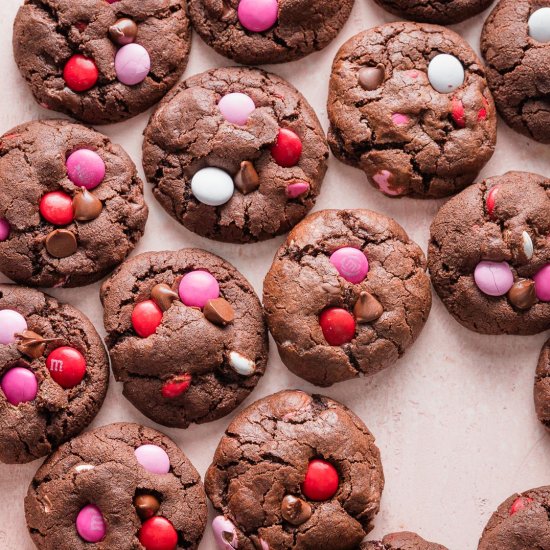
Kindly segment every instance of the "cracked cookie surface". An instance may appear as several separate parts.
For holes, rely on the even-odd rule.
[[[278,346],[281,359],[292,372],[316,385],[327,386],[362,375],[371,375],[393,364],[417,338],[427,319],[431,306],[431,292],[424,254],[417,244],[411,241],[401,226],[385,215],[366,210],[325,210],[310,215],[293,230],[278,251],[264,282],[264,305],[270,330]],[[364,291],[379,301],[383,311],[377,319],[366,323],[357,322],[354,338],[343,345],[329,345],[320,326],[320,314],[330,306],[352,311]],[[341,247],[352,247],[363,252],[367,258],[369,266],[368,276],[358,284],[352,284],[342,277],[330,260],[330,256]]]
[[[334,2],[323,0],[278,0],[278,19],[274,26],[263,32],[251,32],[240,23],[238,13],[239,0],[189,0],[189,13],[195,29],[205,42],[221,54],[243,64],[256,65],[287,62],[301,58],[311,53],[322,49],[335,38],[349,17],[355,0],[341,0]]]
[[[25,318],[28,329],[47,339],[56,339],[47,343],[42,355],[33,359],[18,349],[19,340],[8,345],[0,345],[0,376],[4,376],[12,367],[22,367],[32,371],[38,381],[38,389],[35,399],[15,405],[9,403],[4,393],[0,390],[0,461],[7,463],[25,463],[47,455],[60,445],[82,431],[93,419],[101,407],[107,391],[109,376],[108,358],[102,340],[88,318],[74,307],[60,303],[55,299],[36,290],[12,285],[0,284],[0,310],[10,309],[18,312]],[[47,355],[61,346],[70,346],[81,352],[86,360],[86,371],[83,380],[73,388],[65,389],[52,378],[46,364]]]
[[[537,9],[550,6],[550,0],[500,0],[486,21],[481,36],[481,50],[487,65],[487,78],[500,115],[511,128],[536,140],[545,143],[550,143],[550,78],[548,74],[548,65],[550,61],[550,43],[537,41],[529,36],[528,23],[531,14]]]
[[[190,78],[173,90],[158,107],[146,128],[143,149],[143,163],[146,176],[153,187],[153,193],[168,213],[189,229],[200,235],[221,241],[245,243],[267,239],[286,232],[305,216],[314,204],[327,168],[328,149],[324,133],[314,112],[303,96],[283,79],[260,70],[234,67],[212,70]],[[243,161],[252,162],[259,177],[259,187],[245,195],[237,189],[224,205],[212,206],[199,201],[192,192],[191,180],[198,171],[208,167],[216,167],[233,176],[238,172]],[[244,127],[226,121],[217,104],[230,93],[248,94],[256,106]],[[298,162],[290,167],[283,167],[274,160],[270,150],[277,142],[280,128],[289,129],[301,139],[302,151]],[[288,196],[287,187],[298,182],[306,182],[308,190],[294,198]]]
[[[212,254],[198,249],[186,249],[175,252],[153,252],[142,254],[127,261],[102,286],[101,297],[104,308],[104,323],[108,334],[107,341],[115,377],[124,384],[124,394],[143,414],[163,425],[186,428],[190,423],[202,423],[218,419],[235,409],[252,391],[263,374],[267,363],[268,345],[266,329],[261,305],[250,284],[231,264]],[[178,298],[163,314],[161,322],[155,333],[146,338],[138,336],[132,326],[132,314],[136,304],[150,299],[152,289],[158,284],[164,284],[176,291],[184,275],[196,270],[206,270],[218,281],[221,296],[229,303],[234,312],[234,321],[222,328],[207,319],[200,308],[187,306]],[[187,390],[174,397],[163,397],[163,387],[173,379],[184,374],[192,378]],[[255,364],[251,371],[241,375],[232,367],[231,352],[236,352]]]
[[[205,478],[206,491],[215,509],[232,523],[239,550],[260,550],[266,547],[275,550],[295,549],[306,550],[355,550],[372,527],[372,521],[378,510],[384,479],[380,456],[372,435],[360,419],[345,406],[326,397],[288,390],[261,399],[240,413],[229,426],[219,445]],[[308,500],[301,488],[310,460],[323,458],[337,470],[339,481],[338,489],[332,498],[322,501]],[[294,525],[283,519],[281,509],[283,499],[287,494],[303,499],[311,509],[311,516],[299,525]]]
[[[457,34],[443,27],[425,24],[399,22],[383,25],[358,34],[343,45],[334,61],[330,83],[328,106],[330,125],[328,140],[334,155],[340,160],[364,171],[371,185],[389,196],[410,196],[418,198],[438,198],[454,194],[472,183],[481,169],[492,156],[496,141],[496,116],[494,104],[486,82],[484,68],[471,47]],[[457,59],[464,71],[464,81],[452,93],[440,93],[432,86],[428,71],[431,61],[440,54],[447,54]],[[372,73],[368,81],[362,83],[364,71],[368,67]]]
[[[415,533],[409,532],[400,532],[386,535],[381,541],[369,541],[362,544],[359,550],[447,550],[445,546],[427,541]]]
[[[191,33],[185,3],[180,0],[122,0],[112,3],[102,0],[26,0],[17,15],[14,26],[13,43],[16,62],[37,101],[46,108],[65,113],[88,123],[99,124],[118,122],[136,115],[157,103],[178,80],[186,67],[190,46]],[[136,42],[147,50],[152,66],[147,77],[138,84],[130,86],[118,81],[115,66],[117,47],[109,37],[109,28],[122,17],[132,19],[138,26]],[[66,63],[75,54],[83,55],[93,60],[99,73],[97,84],[84,92],[74,92],[66,85],[63,74]]]
[[[550,429],[550,339],[544,345],[541,351],[536,371],[534,391],[534,396],[536,412],[539,419],[547,429]]]
[[[11,130],[0,138],[0,218],[7,220],[12,228],[9,237],[0,243],[0,271],[18,283],[44,287],[72,287],[86,285],[103,278],[130,253],[143,234],[148,212],[143,196],[143,185],[132,160],[120,146],[112,143],[107,136],[83,126],[60,120],[45,120],[26,123]],[[42,197],[48,192],[61,191],[73,199],[81,189],[70,181],[65,162],[72,152],[84,148],[97,152],[105,165],[105,178],[91,193],[102,202],[102,211],[94,220],[84,222],[72,221],[62,227],[76,236],[77,248],[74,254],[61,258],[51,256],[46,247],[46,239],[51,232],[60,228],[42,217],[39,208]]]
[[[25,503],[27,524],[34,543],[41,550],[83,550],[93,546],[79,537],[75,524],[79,511],[88,504],[94,504],[100,509],[107,527],[105,538],[92,547],[104,549],[136,550],[145,548],[138,539],[141,522],[133,503],[135,495],[152,494],[161,502],[157,515],[165,518],[171,522],[178,535],[177,549],[197,549],[204,530],[207,516],[206,498],[199,474],[184,454],[170,438],[155,430],[135,424],[118,423],[101,427],[85,433],[62,446],[39,469],[29,487]],[[134,450],[143,445],[155,445],[164,450],[169,459],[169,472],[161,475],[151,472],[139,463]]]
[[[504,175],[490,178],[467,189],[446,203],[437,214],[431,225],[428,264],[433,286],[448,310],[458,322],[471,330],[485,334],[535,334],[550,328],[550,303],[537,299],[532,289],[532,296],[525,296],[524,303],[518,302],[506,289],[501,295],[488,295],[477,286],[475,275],[478,265],[482,262],[507,263],[511,283],[519,284],[523,279],[529,287],[550,261],[550,247],[547,242],[550,231],[550,180],[536,174],[521,172],[510,172]]]

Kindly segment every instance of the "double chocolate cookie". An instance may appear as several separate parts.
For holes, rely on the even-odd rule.
[[[498,507],[497,511],[493,514],[485,528],[479,543],[478,550],[532,550],[536,549],[545,550],[550,549],[550,520],[547,512],[550,507],[550,487],[546,486],[513,495]]]
[[[115,378],[124,383],[124,394],[143,414],[163,425],[186,428],[190,423],[202,423],[218,419],[235,409],[252,391],[263,374],[267,363],[268,341],[261,305],[250,284],[231,264],[208,252],[196,249],[185,249],[175,252],[145,253],[128,260],[103,285],[101,291],[107,340]]]
[[[327,386],[362,375],[371,375],[393,364],[417,338],[427,319],[431,306],[431,292],[424,254],[399,225],[389,217],[367,210],[325,210],[310,215],[293,230],[278,251],[264,282],[264,302],[269,328],[277,344],[282,360],[292,372],[316,385]]]
[[[386,195],[393,197],[408,195],[420,198],[437,198],[454,194],[472,183],[481,169],[492,156],[496,141],[496,116],[494,104],[486,82],[484,68],[471,47],[457,34],[443,27],[400,22],[387,24],[358,34],[343,45],[334,61],[330,83],[328,110],[330,122],[329,143],[335,156],[342,161],[363,170],[371,184]]]
[[[261,399],[240,413],[230,425],[220,443],[205,478],[206,492],[219,515],[213,522],[214,535],[219,549],[260,550],[356,550],[364,537],[372,528],[372,520],[378,511],[384,479],[379,452],[373,437],[361,420],[346,407],[326,397],[288,390]]]
[[[107,391],[109,376],[108,357],[100,337],[91,322],[78,310],[36,290],[10,285],[1,284],[0,289],[0,419],[0,461],[7,463],[25,463],[46,455],[61,444],[78,434],[91,422],[101,407]]]
[[[263,0],[189,0],[190,16],[195,29],[203,39],[208,44],[221,54],[243,64],[254,65],[285,62],[295,60],[322,49],[332,41],[346,22],[353,6],[354,0]]]
[[[502,176],[490,178],[465,190],[442,207],[432,223],[428,262],[433,285],[444,304],[457,321],[470,330],[485,334],[535,334],[550,328],[550,247],[548,241],[550,233],[550,180],[536,174],[521,172],[510,172]]]
[[[116,122],[132,117],[157,103],[177,81],[185,69],[190,47],[190,29],[185,2],[181,0],[51,0],[25,0],[16,17],[13,35],[13,44],[16,63],[36,99],[43,107],[68,114],[88,123],[99,124]]]
[[[120,146],[114,144],[104,135],[83,126],[60,120],[30,122],[17,127],[0,137],[0,271],[17,282],[42,287],[73,287],[89,284],[105,276],[131,252],[143,233],[148,213],[143,196],[143,186],[132,160]]]
[[[550,0],[500,0],[485,23],[481,38],[481,50],[487,64],[487,78],[499,112],[507,124],[515,130],[543,143],[550,143],[550,77],[548,71],[550,60]]]
[[[366,542],[361,545],[360,550],[447,550],[445,546],[427,541],[415,533],[409,532],[400,532],[386,535],[381,541],[372,541]]]
[[[39,550],[84,550],[90,548],[129,550],[145,549],[168,550],[197,549],[206,524],[207,514],[206,498],[199,474],[184,454],[171,439],[158,431],[135,424],[119,423],[95,429],[76,438],[62,446],[38,470],[28,490],[25,505],[27,524],[34,543]]]
[[[550,429],[550,340],[545,343],[542,349],[536,371],[534,394],[535,406],[537,415],[540,421],[544,424],[546,428]]]
[[[305,216],[314,204],[327,168],[328,149],[323,131],[314,112],[305,99],[295,88],[277,76],[259,70],[233,67],[212,70],[190,78],[175,89],[161,104],[153,115],[145,132],[143,151],[144,170],[153,187],[154,195],[168,212],[187,228],[203,236],[221,241],[242,243],[266,239],[286,232]]]

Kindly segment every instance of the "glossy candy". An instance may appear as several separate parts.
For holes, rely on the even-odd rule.
[[[224,204],[230,200],[234,192],[235,185],[231,176],[226,172],[218,168],[212,167],[207,167],[196,172],[191,181],[191,190],[196,199],[202,203],[211,206],[219,206]]]
[[[86,372],[86,361],[83,355],[77,349],[67,346],[62,346],[52,351],[47,357],[46,364],[52,378],[56,382],[65,389],[73,388],[81,382]]]
[[[496,200],[500,187],[499,185],[494,186],[488,191],[486,199],[486,210],[489,217],[493,218],[495,206],[496,206]]]
[[[72,91],[79,92],[83,92],[92,88],[97,82],[99,74],[96,64],[93,60],[80,54],[75,54],[69,59],[64,68],[63,77],[66,84]]]
[[[299,162],[302,152],[302,143],[298,135],[288,128],[280,128],[276,144],[272,147],[271,152],[272,156],[276,163],[282,167],[289,168],[295,166]]]
[[[34,400],[38,391],[38,383],[35,375],[31,370],[20,367],[14,367],[6,372],[2,378],[0,386],[10,404],[16,406],[22,403]]]
[[[135,43],[130,43],[119,49],[115,58],[115,68],[117,79],[125,85],[132,86],[141,83],[147,76],[151,68],[151,62],[149,54],[143,46]]]
[[[481,261],[476,267],[474,274],[475,283],[482,292],[490,296],[503,296],[510,290],[514,283],[514,277],[508,262],[503,262]]]
[[[534,277],[535,285],[535,291],[538,299],[544,302],[550,302],[550,264],[546,264]]]
[[[46,194],[42,197],[39,206],[40,213],[45,220],[55,225],[61,226],[70,224],[74,218],[72,198],[64,192],[58,191],[54,191]]]
[[[545,43],[550,42],[550,7],[542,7],[542,8],[535,10],[531,15],[528,21],[529,36],[538,42]]]
[[[337,471],[331,464],[324,460],[319,459],[315,459],[310,461],[306,475],[302,485],[302,491],[309,500],[318,501],[323,501],[331,499],[335,495],[338,490],[339,483],[339,479]]]
[[[219,285],[216,279],[209,273],[203,270],[196,270],[188,273],[181,279],[178,290],[180,298],[184,304],[190,307],[197,307],[202,309],[208,301],[219,297],[220,291]]]
[[[354,318],[349,312],[344,309],[335,307],[326,309],[321,313],[319,321],[323,334],[328,344],[334,346],[340,346],[352,341],[355,335],[356,323]]]
[[[157,445],[145,444],[135,449],[134,452],[137,460],[148,472],[161,475],[170,472],[170,460],[166,451]]]
[[[430,62],[428,68],[428,78],[433,88],[437,91],[445,94],[453,92],[463,84],[465,78],[465,74],[463,65],[455,56],[447,54],[438,54]]]
[[[256,368],[255,362],[251,360],[239,353],[232,350],[229,355],[229,362],[231,367],[239,374],[243,376],[251,376],[255,372]]]
[[[218,104],[221,113],[225,120],[231,123],[242,126],[246,125],[248,118],[254,111],[256,107],[251,97],[243,93],[231,93],[222,97]]]
[[[278,18],[278,0],[240,0],[238,8],[238,15],[239,21],[243,27],[252,32],[263,32],[274,26]]]
[[[118,19],[115,24],[109,27],[109,35],[112,41],[119,46],[123,46],[134,42],[138,32],[137,24],[131,19],[127,18]]]
[[[81,509],[76,520],[76,529],[81,538],[88,542],[94,543],[99,542],[104,539],[107,529],[105,521],[99,508],[96,505],[90,504]]]
[[[528,497],[523,497],[519,496],[513,503],[509,511],[509,515],[512,516],[518,512],[526,508],[528,504],[533,502],[533,499]]]
[[[349,282],[356,284],[361,283],[366,277],[369,270],[368,260],[363,252],[355,248],[349,247],[344,247],[335,251],[330,257],[330,262],[337,270],[340,276]]]
[[[191,375],[187,373],[183,373],[185,374],[178,375],[168,381],[162,386],[161,393],[163,397],[169,399],[173,399],[179,396],[187,391],[191,385],[192,379]]]
[[[139,494],[134,499],[134,506],[138,515],[142,521],[144,521],[152,517],[157,513],[160,508],[160,503],[157,498],[153,495],[149,494]]]
[[[309,192],[310,187],[309,183],[303,181],[299,181],[289,184],[286,188],[285,193],[288,198],[294,199]]]
[[[154,516],[143,523],[138,536],[140,543],[144,546],[146,550],[173,550],[177,547],[178,539],[177,531],[169,520],[163,517],[158,516]]]
[[[104,179],[106,170],[104,161],[96,152],[89,149],[80,149],[73,152],[67,159],[66,166],[69,179],[77,186],[84,187],[89,190],[93,189],[99,185]]]
[[[238,549],[238,539],[235,525],[228,519],[223,516],[217,516],[212,523],[212,528],[215,541],[219,550],[231,550]]]
[[[140,337],[146,338],[155,333],[157,328],[161,324],[163,315],[162,311],[156,303],[152,300],[147,300],[137,304],[134,308],[131,317],[133,328]]]
[[[9,222],[5,219],[0,219],[0,242],[2,242],[8,239],[9,235],[10,235],[11,229]]]
[[[358,81],[362,88],[368,91],[373,91],[377,89],[383,82],[385,77],[385,69],[381,64],[376,67],[364,67],[359,71],[358,76]]]
[[[20,334],[28,328],[25,318],[19,313],[10,309],[0,310],[0,344],[6,345],[16,342],[16,334]]]

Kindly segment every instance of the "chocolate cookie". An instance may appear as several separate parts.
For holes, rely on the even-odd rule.
[[[65,113],[88,123],[99,124],[116,122],[132,117],[157,103],[178,80],[186,67],[190,46],[190,29],[185,2],[181,0],[71,0],[25,0],[16,17],[13,36],[13,44],[16,63],[36,99],[42,107]]]
[[[411,2],[411,0],[374,0],[381,6],[388,11],[400,17],[416,21],[440,24],[453,24],[458,23],[476,15],[486,9],[494,0],[423,0],[419,2]]]
[[[384,480],[380,456],[372,435],[360,419],[345,406],[324,396],[310,395],[300,391],[286,390],[259,400],[240,413],[229,426],[217,449],[212,463],[205,476],[206,492],[219,515],[213,522],[214,535],[220,549],[259,550],[355,550],[372,527],[372,520],[378,511]]]
[[[131,252],[143,233],[148,211],[143,198],[143,186],[132,160],[120,146],[112,144],[106,136],[83,126],[60,120],[47,120],[30,122],[17,127],[0,137],[0,271],[17,282],[42,287],[73,287],[89,284],[105,276]]]
[[[548,512],[550,505],[550,486],[546,486],[513,495],[498,507],[497,511],[493,514],[485,528],[479,543],[478,550],[532,550],[536,549],[545,550],[550,549],[550,523]]]
[[[355,0],[339,0],[335,2],[328,0],[264,0],[260,2],[256,0],[189,0],[189,13],[195,29],[207,44],[223,55],[243,64],[255,65],[285,62],[295,60],[322,49],[332,41],[347,21]]]
[[[545,343],[542,349],[536,371],[534,394],[535,406],[538,418],[550,430],[550,340]]]
[[[101,339],[89,319],[78,310],[36,290],[10,285],[0,284],[0,419],[0,461],[6,463],[25,463],[46,455],[61,444],[78,434],[94,419],[104,400],[109,382],[109,362]]]
[[[203,423],[218,419],[235,409],[252,391],[263,374],[267,363],[268,341],[261,305],[250,284],[231,264],[214,255],[200,249],[185,249],[175,252],[149,252],[128,260],[103,285],[101,291],[107,340],[115,378],[124,383],[124,394],[143,414],[163,425],[185,428],[191,423]]]
[[[360,550],[447,550],[445,546],[427,541],[415,533],[409,532],[400,532],[386,535],[381,541],[372,541],[366,542],[361,545]]]
[[[515,130],[543,143],[550,143],[550,77],[548,73],[548,64],[550,60],[550,0],[500,0],[486,21],[481,36],[481,50],[487,64],[487,78],[499,112],[507,124]]]
[[[393,364],[417,338],[427,319],[431,306],[431,292],[424,254],[395,221],[385,215],[366,210],[325,210],[310,215],[293,230],[278,251],[264,282],[264,304],[270,331],[278,346],[281,359],[292,372],[316,385],[327,386],[362,375],[371,375]]]
[[[197,549],[206,524],[207,514],[206,498],[199,474],[184,454],[172,440],[158,431],[135,424],[119,423],[95,429],[80,436],[65,444],[50,457],[37,472],[28,490],[25,505],[27,524],[32,538],[38,550],[83,550],[91,547],[90,543],[99,543],[93,548],[126,550],[141,549]]]
[[[314,112],[302,95],[287,82],[276,76],[259,70],[233,67],[212,70],[190,78],[175,89],[161,104],[153,115],[145,132],[143,159],[145,174],[152,184],[155,196],[168,212],[187,228],[203,236],[221,241],[242,243],[267,239],[286,232],[305,216],[314,204],[327,168],[328,149],[323,131]]]
[[[444,304],[457,321],[470,330],[485,334],[535,334],[550,328],[550,247],[547,242],[550,231],[550,180],[538,175],[524,172],[510,172],[504,175],[490,178],[465,190],[442,207],[432,223],[428,262],[433,285]]]
[[[496,116],[494,104],[485,79],[484,68],[473,50],[459,35],[445,28],[432,25],[400,22],[387,24],[358,34],[343,45],[335,59],[331,76],[328,109],[330,122],[329,143],[335,156],[341,161],[363,170],[374,187],[391,197],[408,195],[419,198],[436,198],[451,195],[472,183],[481,169],[492,156],[496,141]]]

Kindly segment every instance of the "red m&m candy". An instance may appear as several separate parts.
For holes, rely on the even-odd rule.
[[[279,132],[276,144],[272,147],[271,152],[273,158],[278,165],[287,168],[295,166],[299,162],[302,152],[302,143],[299,137],[291,130],[282,128]]]
[[[63,76],[65,82],[70,89],[76,92],[83,92],[93,87],[97,82],[99,74],[95,62],[91,59],[79,54],[77,54],[72,56],[64,67]]]
[[[190,374],[184,373],[185,374],[178,375],[164,383],[161,392],[163,397],[171,399],[175,398],[184,393],[188,390],[191,384],[192,378]]]
[[[65,389],[73,388],[81,382],[86,372],[86,362],[84,356],[76,349],[68,346],[64,346],[56,349],[49,354],[46,361],[46,365],[53,380]]]
[[[39,205],[40,213],[44,219],[53,224],[61,226],[66,225],[72,222],[74,217],[72,198],[64,192],[58,191],[45,194],[42,198]]]
[[[499,187],[500,186],[496,185],[490,189],[487,195],[486,202],[486,207],[487,213],[492,219],[496,203],[496,197],[499,191]]]
[[[347,310],[340,308],[328,308],[321,313],[319,320],[323,334],[328,343],[333,346],[340,346],[351,341],[355,337],[356,323],[354,318]]]
[[[509,514],[511,516],[523,509],[526,508],[529,503],[533,502],[533,499],[528,497],[518,497],[513,503],[510,509]]]
[[[147,300],[137,304],[134,308],[131,319],[135,331],[140,337],[145,338],[155,333],[162,320],[163,312],[153,300]]]
[[[146,550],[174,550],[178,542],[178,536],[176,531],[171,522],[165,518],[160,516],[154,516],[143,523],[138,536],[140,543],[144,546]]]
[[[336,469],[329,462],[319,459],[315,459],[310,461],[306,475],[302,485],[302,492],[309,500],[318,501],[324,501],[333,497],[337,492],[339,484],[339,478]]]

